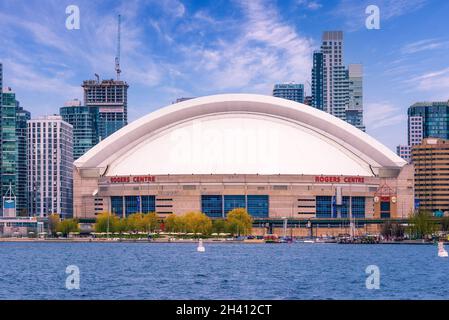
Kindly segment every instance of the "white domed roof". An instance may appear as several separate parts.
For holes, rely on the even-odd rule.
[[[327,113],[305,105],[288,100],[268,96],[247,94],[227,94],[198,98],[167,106],[137,120],[113,134],[93,148],[75,162],[77,168],[98,168],[107,176],[123,175],[196,174],[307,174],[352,175],[373,176],[381,168],[398,169],[407,163],[370,136],[349,124]]]

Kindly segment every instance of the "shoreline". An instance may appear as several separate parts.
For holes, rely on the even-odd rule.
[[[0,238],[0,243],[4,242],[5,243],[11,242],[12,243],[138,243],[161,244],[195,244],[199,241],[197,239],[187,240],[179,240],[171,241],[164,239],[157,240],[137,239],[121,239],[117,240],[111,239],[94,239],[90,238],[62,239],[45,239],[23,238]],[[225,240],[203,239],[203,243],[211,244],[269,244],[264,242],[255,242],[239,240]],[[407,241],[389,241],[374,243],[378,245],[434,245],[434,242],[423,242],[420,240],[411,240]],[[327,243],[306,243],[294,242],[288,244],[314,245],[327,244],[356,245],[354,244],[363,245],[367,244],[355,243],[343,243],[345,244],[331,242]],[[278,245],[283,243],[274,243]]]

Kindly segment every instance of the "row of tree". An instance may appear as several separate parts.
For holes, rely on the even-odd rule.
[[[386,221],[382,226],[381,231],[381,235],[387,238],[403,238],[407,232],[411,238],[420,239],[428,238],[434,235],[437,231],[441,231],[445,232],[449,231],[449,217],[435,218],[431,211],[423,210],[419,210],[410,216],[408,223],[406,227],[396,222]]]
[[[58,234],[63,234],[61,235],[66,236],[71,233],[75,233],[80,231],[79,227],[79,223],[77,219],[65,219],[61,221],[59,215],[57,214],[53,214],[49,216],[48,221],[48,226],[49,232],[52,236],[56,236]]]
[[[161,230],[162,222],[164,231],[169,232],[192,233],[205,235],[209,235],[213,233],[229,233],[233,235],[247,235],[251,233],[253,219],[244,208],[236,208],[228,213],[226,219],[215,219],[213,220],[201,212],[189,212],[183,215],[177,215],[173,214],[161,221],[155,212],[151,212],[146,214],[138,213],[130,215],[124,219],[109,213],[103,213],[97,216],[95,227],[95,232],[108,232],[112,233],[121,232],[156,232]],[[397,222],[387,221],[382,225],[381,231],[381,235],[387,238],[403,238],[407,232],[411,238],[420,239],[430,237],[438,231],[449,231],[449,217],[444,217],[437,220],[430,211],[418,210],[409,219],[407,228]],[[51,214],[48,221],[50,234],[54,236],[60,234],[66,236],[71,233],[79,232],[79,224],[77,219],[65,219],[61,221],[58,214]]]
[[[95,227],[95,232],[154,232],[160,229],[160,225],[159,220],[157,215],[154,211],[149,213],[145,214],[140,213],[132,214],[125,218],[119,218],[118,216],[108,213],[103,213],[97,216]]]
[[[205,235],[209,235],[213,233],[230,233],[234,235],[246,235],[251,233],[253,219],[244,208],[236,208],[228,213],[226,219],[221,219],[213,220],[201,212],[191,212],[181,215],[172,214],[162,221],[158,218],[157,214],[153,212],[145,214],[140,213],[132,214],[125,218],[120,218],[109,213],[103,213],[97,216],[95,227],[95,231],[100,233],[109,232],[155,232],[160,230],[163,224],[164,231],[169,232],[192,233]]]

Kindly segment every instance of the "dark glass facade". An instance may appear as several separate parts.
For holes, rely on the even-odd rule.
[[[99,142],[98,113],[98,108],[94,107],[78,106],[68,106],[60,108],[60,114],[64,121],[70,123],[73,127],[73,149],[74,161],[80,157]]]
[[[141,212],[140,207],[140,196],[125,196],[125,212],[126,216],[128,216],[132,214],[139,213]]]
[[[236,208],[246,208],[250,215],[256,218],[266,218],[269,214],[269,195],[223,195],[202,195],[201,200],[202,212],[212,218],[220,218],[225,217],[228,212]]]
[[[111,199],[111,205],[112,213],[117,215],[118,216],[122,217],[123,215],[123,197],[119,196],[112,196]]]
[[[247,198],[247,209],[249,214],[254,217],[259,218],[263,218],[268,217],[269,213],[269,199],[268,195],[248,195]]]
[[[427,103],[421,102],[413,105],[409,107],[408,112],[408,117],[419,116],[422,118],[422,138],[430,138],[428,137],[436,138],[449,139],[449,102],[429,102]],[[414,128],[410,128],[410,120],[409,122],[409,136],[412,129]],[[410,137],[409,137],[409,144],[411,144]]]
[[[208,216],[212,218],[219,218],[223,217],[223,207],[222,196],[220,195],[203,195],[201,200],[202,212]]]
[[[381,214],[381,218],[390,218],[390,202],[389,200],[387,201],[381,201],[380,206]]]
[[[19,102],[17,101],[14,93],[10,92],[1,93],[2,97],[2,104],[0,110],[0,189],[1,194],[0,198],[8,192],[10,185],[13,193],[16,197],[16,214],[22,216],[28,216],[28,203],[27,180],[28,169],[27,162],[27,122],[30,118],[30,113],[19,106]],[[1,216],[3,202],[0,200],[0,214]]]
[[[122,217],[124,212],[126,216],[136,213],[147,213],[156,211],[156,203],[155,196],[131,196],[129,195],[124,197],[120,196],[111,196],[111,208],[113,213],[121,217]]]
[[[317,196],[316,199],[316,217],[319,218],[331,218],[332,213],[333,201],[333,197],[331,196]]]
[[[142,213],[156,212],[155,196],[141,196],[142,209]]]
[[[365,218],[365,197],[355,197],[343,196],[341,205],[336,205],[336,198],[332,196],[316,196],[316,218],[350,218],[350,207],[351,209],[353,218]]]
[[[232,210],[236,208],[246,208],[246,202],[245,195],[225,195],[224,198],[224,211],[226,216],[231,210]]]
[[[365,197],[352,197],[352,214],[354,218],[365,218]]]
[[[311,89],[312,91],[312,106],[320,110],[323,110],[323,52],[314,52],[313,55],[312,79]]]

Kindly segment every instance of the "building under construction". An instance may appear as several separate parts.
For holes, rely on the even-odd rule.
[[[107,137],[127,124],[127,93],[128,85],[125,81],[109,79],[100,81],[97,74],[97,80],[87,80],[83,82],[82,86],[84,90],[84,102],[86,107],[95,107],[98,111],[98,117],[97,121],[98,129],[98,140],[100,141]]]

